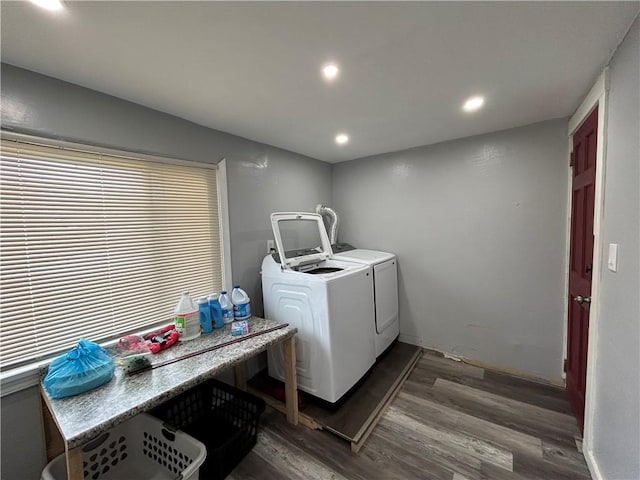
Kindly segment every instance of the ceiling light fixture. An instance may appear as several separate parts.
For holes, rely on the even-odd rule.
[[[349,140],[349,136],[343,133],[339,133],[335,138],[336,143],[340,145],[346,144]]]
[[[64,5],[61,0],[29,0],[34,4],[42,8],[52,11],[58,11],[64,9]]]
[[[481,96],[475,96],[466,100],[466,101],[463,106],[463,110],[467,112],[471,112],[475,111],[479,109],[483,106],[484,102],[484,98]]]
[[[330,81],[335,79],[337,76],[339,72],[339,68],[335,64],[331,63],[332,64],[327,64],[323,67],[322,72],[325,79]]]

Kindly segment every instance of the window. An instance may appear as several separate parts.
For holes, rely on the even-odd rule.
[[[0,197],[0,367],[4,370],[30,363],[69,349],[82,337],[99,342],[155,325],[170,322],[181,292],[187,290],[194,298],[221,289],[222,270],[217,187],[215,166],[119,156],[88,147],[82,149],[45,145],[46,141],[2,138],[1,145]]]

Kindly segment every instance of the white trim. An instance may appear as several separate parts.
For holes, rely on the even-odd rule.
[[[217,176],[219,207],[221,241],[222,245],[223,283],[223,288],[228,290],[233,286],[231,254],[231,243],[229,215],[228,189],[227,168],[227,162],[225,157],[217,165],[218,169]]]
[[[194,161],[135,152],[98,146],[87,143],[86,144],[64,141],[52,138],[34,136],[5,130],[1,130],[0,135],[3,139],[17,141],[50,147],[72,150],[94,154],[101,154],[136,160],[141,160],[169,164],[174,164],[197,167],[199,168],[216,169],[218,165],[209,163]]]
[[[607,92],[609,88],[609,67],[605,67],[603,71],[600,75],[591,89],[569,121],[569,136],[573,135],[573,134],[587,117],[588,115],[598,103],[604,92]]]
[[[585,450],[583,442],[583,456],[584,456],[592,478],[594,480],[605,480],[601,473],[594,455],[592,450]]]
[[[609,80],[609,68],[606,67],[576,112],[569,121],[569,135],[570,139],[596,105],[598,106],[598,120],[596,166],[593,233],[594,239],[592,288],[591,293],[592,300],[589,311],[589,332],[587,358],[587,377],[585,399],[583,452],[591,452],[593,444],[593,429],[595,410],[595,386],[597,382],[597,374],[596,367],[598,351],[598,327],[600,308],[600,299],[603,252],[603,238],[602,221],[604,210],[604,195],[606,164],[607,99]],[[567,316],[564,323],[568,322]],[[594,460],[594,468],[597,473]],[[566,281],[568,285],[568,275]]]
[[[571,234],[572,188],[573,172],[573,168],[570,161],[568,161],[567,195],[566,206],[567,206],[566,217],[565,248],[565,271],[564,276],[565,280],[563,297],[564,301],[563,315],[563,353],[562,360],[567,359],[568,349],[568,321],[569,309],[567,300],[569,293],[568,279],[570,272],[570,256]],[[570,160],[573,150],[572,136],[569,135],[569,151],[568,157]],[[563,378],[566,386],[566,374],[563,363],[561,367],[561,378]]]
[[[19,369],[15,369],[3,372],[0,378],[0,396],[3,397],[31,387],[37,386],[39,384],[41,375],[41,369],[47,365],[52,360],[48,360],[30,364]]]

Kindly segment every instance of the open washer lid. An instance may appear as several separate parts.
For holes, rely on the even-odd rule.
[[[320,262],[331,258],[333,254],[323,221],[322,216],[314,213],[298,212],[276,212],[271,214],[271,222],[277,248],[283,268],[292,269],[299,266]]]

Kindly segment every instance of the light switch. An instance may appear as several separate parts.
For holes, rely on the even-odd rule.
[[[607,265],[609,270],[612,272],[617,272],[618,247],[618,244],[610,243],[609,246],[608,257],[608,261]]]

